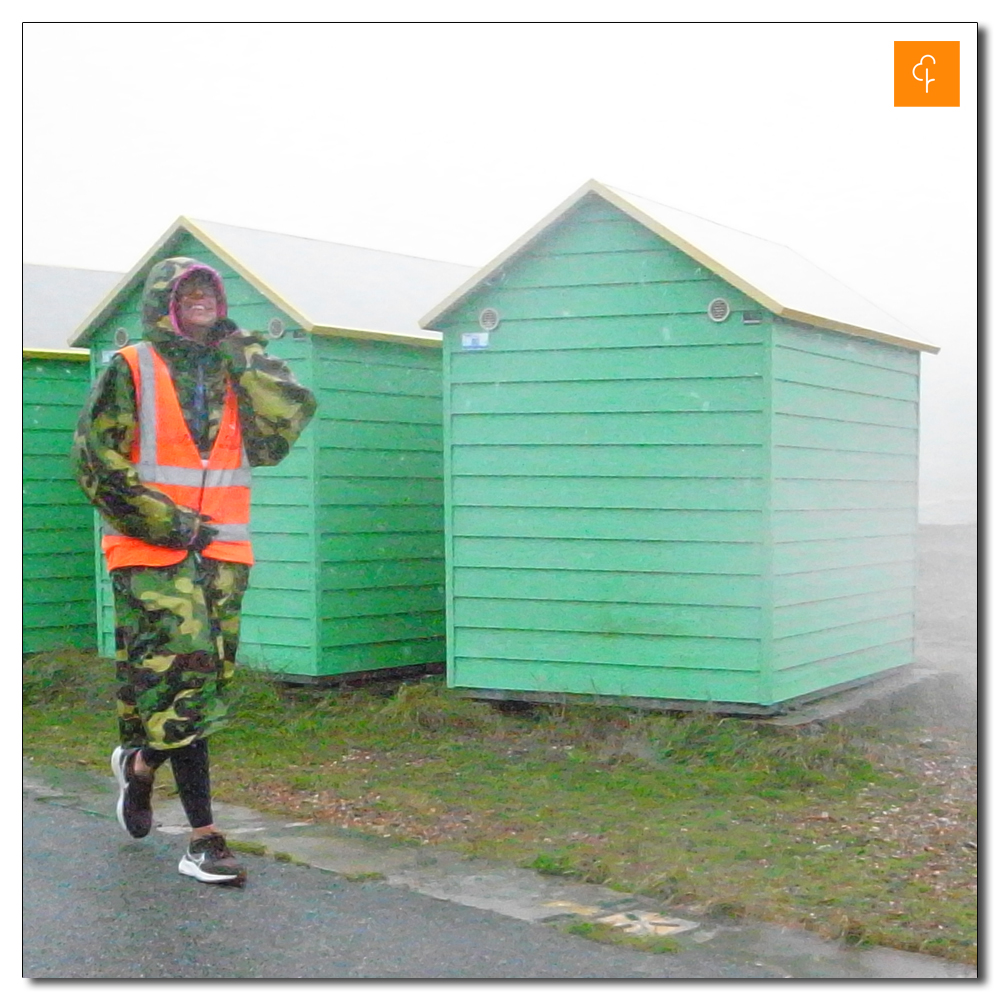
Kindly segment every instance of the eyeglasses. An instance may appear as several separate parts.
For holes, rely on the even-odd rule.
[[[204,298],[215,300],[217,299],[217,294],[215,290],[208,286],[196,286],[183,290],[178,290],[177,295],[178,300],[182,302],[192,301]]]

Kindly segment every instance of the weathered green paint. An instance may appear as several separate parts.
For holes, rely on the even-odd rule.
[[[444,567],[442,518],[441,351],[437,348],[304,334],[295,321],[189,234],[165,249],[163,255],[189,255],[213,266],[225,277],[231,316],[244,328],[264,330],[274,316],[286,325],[284,337],[270,342],[269,352],[289,362],[298,378],[317,393],[319,412],[287,459],[276,467],[255,469],[252,520],[256,560],[243,610],[241,658],[255,667],[304,678],[322,678],[344,673],[439,662],[444,659]],[[92,342],[95,376],[113,347],[113,331],[123,326],[134,340],[141,335],[138,288],[127,294],[97,331]],[[106,570],[98,561],[102,650],[109,655],[113,647],[113,616]]]
[[[449,685],[466,690],[555,693],[769,705],[877,673],[912,660],[919,359],[916,351],[782,321],[653,233],[593,195],[503,265],[438,322],[445,335],[445,530]],[[479,312],[489,306],[502,317],[485,348],[464,349],[461,334],[477,332]],[[730,302],[731,316],[720,324],[706,317],[707,304],[718,295]],[[761,323],[744,324],[742,310],[759,313]]]
[[[90,506],[73,479],[69,456],[73,429],[89,388],[88,356],[39,351],[26,353],[22,362],[22,649],[27,654],[67,646],[92,650],[96,645],[95,590]]]

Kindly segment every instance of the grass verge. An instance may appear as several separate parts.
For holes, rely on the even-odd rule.
[[[847,941],[913,950],[968,963],[976,962],[976,839],[975,767],[964,749],[915,715],[905,697],[879,707],[878,716],[859,711],[834,723],[791,729],[707,714],[644,714],[625,709],[578,706],[504,706],[461,699],[435,678],[339,691],[280,686],[249,670],[234,685],[233,722],[213,739],[213,788],[219,799],[305,820],[314,820],[418,843],[447,845],[481,856],[650,896],[662,905],[799,926]],[[39,762],[102,769],[115,738],[112,669],[107,662],[76,652],[33,656],[24,670],[24,752]]]

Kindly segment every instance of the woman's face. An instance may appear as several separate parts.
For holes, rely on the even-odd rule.
[[[184,335],[203,343],[208,331],[219,317],[219,310],[217,294],[211,284],[202,279],[182,282],[177,289],[177,314],[179,327]]]

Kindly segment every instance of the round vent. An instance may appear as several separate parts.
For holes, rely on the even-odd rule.
[[[479,324],[482,330],[488,332],[495,330],[500,325],[500,317],[498,311],[491,306],[482,310],[479,316]]]
[[[129,342],[129,332],[123,327],[118,327],[114,333],[114,343],[117,348],[124,348]]]
[[[730,316],[730,305],[724,298],[716,298],[710,302],[707,311],[709,318],[716,322],[723,322]]]
[[[285,332],[285,326],[282,320],[278,317],[274,317],[268,322],[267,329],[268,336],[272,339],[279,339],[283,337]]]

